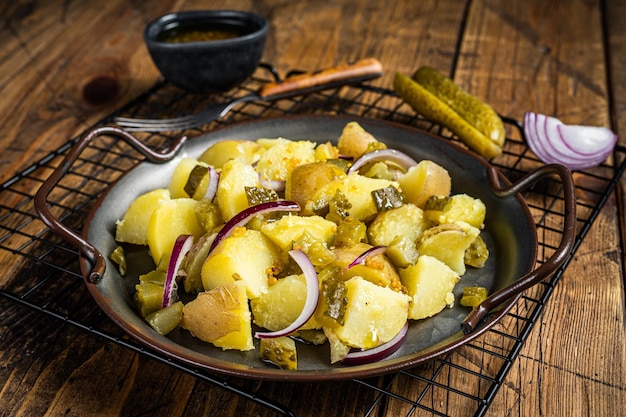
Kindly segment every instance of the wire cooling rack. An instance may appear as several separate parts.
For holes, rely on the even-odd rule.
[[[1,281],[0,295],[20,304],[78,327],[91,334],[152,358],[224,389],[259,407],[256,415],[276,415],[293,416],[306,405],[287,405],[271,396],[276,390],[272,382],[252,385],[230,378],[223,378],[172,360],[131,340],[93,304],[80,273],[77,251],[48,230],[36,215],[33,206],[34,195],[44,179],[58,166],[77,137],[3,184],[0,190],[0,249],[11,253],[2,269],[10,274]],[[448,416],[451,403],[455,410],[467,410],[466,415],[480,416],[485,413],[505,378],[567,265],[569,260],[554,275],[526,292],[503,319],[483,335],[461,348],[418,367],[378,378],[348,381],[350,387],[342,391],[342,402],[359,402],[359,407],[350,408],[365,416],[400,415]],[[391,91],[368,82],[274,102],[252,102],[237,106],[224,118],[196,130],[153,134],[137,133],[146,144],[156,149],[166,148],[182,133],[192,136],[219,126],[252,119],[294,114],[341,114],[393,121],[427,130],[450,140],[457,140],[445,129],[418,116]],[[120,176],[142,160],[138,153],[119,141],[102,137],[90,144],[49,197],[51,211],[65,224],[77,231],[81,230],[95,201]],[[215,97],[188,94],[166,82],[160,83],[143,95],[97,124],[108,124],[114,116],[165,117],[193,113],[213,101],[227,100],[257,89],[265,83],[279,78],[277,72],[267,65],[262,65],[251,79],[234,91]],[[626,168],[625,148],[617,147],[611,163],[583,172],[575,172],[577,200],[577,234],[574,254]],[[538,265],[546,260],[554,251],[561,237],[563,196],[560,187],[548,180],[538,184],[524,195],[536,222],[539,240]],[[492,162],[512,181],[542,164],[525,146],[520,123],[506,118],[507,140],[503,155]]]

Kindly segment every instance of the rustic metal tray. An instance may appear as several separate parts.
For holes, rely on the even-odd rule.
[[[413,415],[418,409],[422,415],[449,416],[449,403],[466,410],[468,415],[480,416],[485,413],[509,371],[567,265],[615,187],[626,166],[626,149],[617,146],[612,163],[575,174],[577,198],[577,233],[574,252],[561,268],[549,279],[527,291],[509,313],[495,326],[471,343],[416,368],[373,379],[358,379],[346,382],[358,389],[344,389],[343,402],[359,401],[363,415]],[[34,212],[33,199],[38,186],[61,161],[76,139],[65,145],[7,181],[0,187],[0,249],[11,252],[17,266],[10,269],[12,275],[1,280],[0,295],[20,304],[75,326],[90,334],[140,353],[222,388],[272,415],[295,416],[293,408],[272,398],[273,382],[254,385],[236,379],[224,378],[170,359],[131,340],[105,316],[91,300],[82,278],[76,250],[48,230]],[[421,128],[451,140],[456,140],[448,131],[418,116],[391,91],[374,82],[344,87],[274,102],[251,102],[238,106],[224,118],[194,131],[137,134],[146,144],[156,149],[167,148],[180,134],[195,135],[218,126],[248,120],[292,114],[327,114],[348,115],[387,120]],[[70,171],[49,196],[50,210],[68,226],[79,233],[92,206],[99,197],[117,178],[142,160],[140,154],[125,144],[103,136],[89,145]],[[267,65],[262,65],[251,79],[239,88],[220,97],[189,94],[163,81],[143,95],[97,124],[109,124],[114,116],[161,117],[182,115],[202,109],[209,102],[229,99],[256,89],[265,83],[279,78],[277,72]],[[523,195],[536,221],[539,240],[538,264],[548,259],[561,239],[563,195],[558,181],[544,180]],[[505,118],[508,136],[503,155],[492,162],[512,181],[543,164],[527,149],[521,127],[517,121]]]

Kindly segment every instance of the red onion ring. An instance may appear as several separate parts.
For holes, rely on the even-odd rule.
[[[267,189],[270,189],[278,192],[281,191],[285,191],[286,181],[282,180],[271,180],[264,178],[260,173],[259,175],[259,181],[262,186]]]
[[[305,303],[301,312],[297,318],[288,326],[284,329],[272,332],[256,332],[254,337],[261,338],[275,338],[288,335],[296,331],[306,323],[313,315],[317,306],[319,295],[319,286],[317,274],[313,265],[305,253],[299,250],[291,250],[288,253],[301,269],[305,277],[307,292]]]
[[[348,265],[344,269],[344,271],[349,269],[357,265],[364,264],[367,258],[386,253],[387,246],[375,246],[368,249],[364,252],[358,256]]]
[[[193,246],[193,235],[179,235],[174,244],[169,261],[164,287],[164,291],[162,304],[162,308],[168,307],[169,305],[178,300],[177,289],[177,283],[176,279],[178,271],[183,260],[186,255]]]
[[[533,151],[542,162],[562,164],[572,170],[580,170],[589,168],[599,165],[607,159],[613,150],[618,138],[610,129],[603,127],[572,125],[567,125],[556,118],[541,114],[530,112],[526,112],[524,119],[524,131],[529,148]]]
[[[225,238],[231,235],[235,227],[242,226],[248,223],[255,216],[271,212],[282,211],[299,211],[300,209],[299,205],[293,201],[284,200],[265,202],[247,208],[241,211],[228,221],[218,233],[213,242],[208,253],[211,253],[220,242]]]
[[[408,331],[408,320],[398,334],[389,341],[381,345],[371,349],[360,351],[349,352],[343,359],[341,363],[350,366],[371,363],[385,358],[396,352],[401,346],[406,338]]]
[[[219,178],[219,174],[213,167],[209,166],[208,169],[209,179],[209,183],[206,191],[204,197],[206,199],[213,201],[215,197],[218,188]]]
[[[356,172],[361,168],[369,163],[381,161],[388,161],[396,164],[406,171],[411,167],[417,165],[417,162],[404,153],[394,149],[380,149],[365,154],[356,160],[350,167],[347,172],[349,173]]]

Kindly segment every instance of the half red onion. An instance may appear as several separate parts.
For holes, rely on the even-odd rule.
[[[565,166],[572,170],[582,170],[599,165],[607,159],[612,152],[617,142],[617,137],[610,129],[603,127],[572,125],[567,125],[556,118],[533,112],[526,112],[524,120],[524,131],[528,145],[541,161],[545,163],[557,163]]]
[[[343,358],[342,363],[349,366],[365,364],[375,362],[384,359],[397,351],[401,346],[406,338],[408,331],[408,321],[396,336],[395,336],[389,341],[377,347],[367,350],[350,352]]]
[[[301,269],[305,278],[307,291],[305,303],[301,312],[297,318],[288,326],[281,330],[270,332],[256,332],[254,337],[261,338],[275,338],[288,335],[296,331],[306,323],[313,315],[317,306],[319,295],[319,286],[317,274],[313,265],[305,253],[300,250],[291,250],[288,253]]]
[[[239,227],[245,225],[254,217],[261,214],[280,211],[299,211],[300,209],[299,205],[295,202],[286,200],[278,200],[280,201],[265,202],[247,208],[241,211],[228,221],[218,233],[213,242],[209,251],[209,253],[214,250],[217,245],[225,238],[231,235],[235,227]]]
[[[348,173],[356,172],[364,166],[370,163],[382,161],[393,162],[406,171],[411,167],[418,164],[417,162],[404,153],[394,149],[380,149],[365,154],[359,158],[352,164],[348,170]]]
[[[364,264],[367,258],[370,257],[385,253],[387,249],[387,246],[375,246],[368,249],[364,252],[358,256],[348,265],[343,270],[347,270],[357,265]]]
[[[178,300],[177,287],[177,283],[176,278],[182,261],[193,245],[193,235],[180,235],[176,240],[173,247],[169,261],[164,287],[164,291],[162,304],[162,308],[168,307],[173,303]]]

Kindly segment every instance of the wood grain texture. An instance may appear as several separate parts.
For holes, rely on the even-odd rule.
[[[372,56],[382,61],[384,72],[379,85],[389,86],[396,70],[408,74],[421,65],[430,65],[451,76],[462,87],[489,102],[499,113],[519,119],[529,110],[559,116],[565,122],[609,126],[623,137],[626,131],[626,35],[623,29],[626,0],[593,1],[573,0],[513,2],[505,0],[399,0],[394,2],[373,0],[292,1],[280,0],[179,0],[37,1],[19,0],[0,5],[0,147],[0,178],[3,182],[152,86],[160,78],[142,41],[142,30],[150,20],[169,11],[203,8],[249,9],[270,18],[270,34],[263,58],[283,73],[291,69],[313,70]],[[274,416],[280,414],[184,372],[0,297],[0,416]],[[626,366],[624,272],[624,195],[618,192],[602,211],[553,294],[486,415],[518,417],[553,416],[615,416],[626,407]],[[364,416],[375,399],[375,391],[354,383],[287,384],[226,379],[261,396],[278,399],[299,416]],[[434,389],[427,392],[427,402],[449,416],[470,416],[471,402],[446,395],[446,391]],[[370,416],[429,415],[396,399],[376,405]],[[26,261],[0,250],[0,285],[11,279]],[[398,391],[412,398],[423,388],[406,375],[393,381]],[[464,366],[477,369],[483,359],[474,351],[459,351]],[[468,382],[450,373],[440,375],[441,382],[463,388]],[[33,268],[33,275],[41,280],[46,270]],[[494,364],[481,372],[495,374],[499,368]],[[384,377],[371,382],[384,383]],[[35,181],[24,186],[37,187]]]

